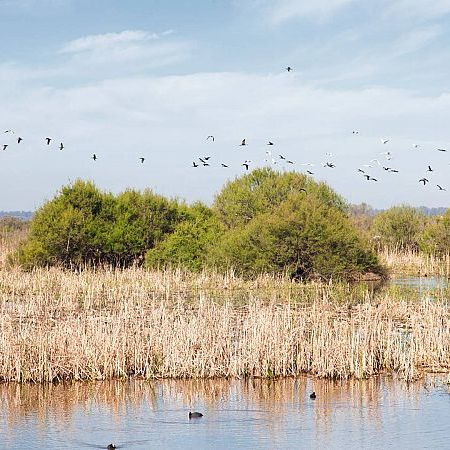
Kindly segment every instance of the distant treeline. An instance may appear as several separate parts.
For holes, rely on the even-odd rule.
[[[23,220],[30,220],[32,217],[34,213],[30,211],[0,211],[0,218],[5,217],[10,217]]]

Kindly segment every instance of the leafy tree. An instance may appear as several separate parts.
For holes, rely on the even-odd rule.
[[[164,239],[157,243],[155,247],[148,250],[145,259],[146,266],[152,268],[170,265],[171,266],[176,266],[180,265],[192,271],[199,271],[206,265],[208,252],[211,246],[215,244],[221,232],[221,227],[218,220],[213,214],[211,209],[200,203],[196,203],[191,208],[186,208],[183,221],[179,222],[175,227],[173,233],[166,235]]]
[[[301,192],[293,192],[273,210],[256,215],[245,224],[231,229],[224,234],[216,246],[212,248],[211,258],[218,267],[232,266],[243,274],[253,276],[262,272],[280,272],[287,271],[292,277],[301,278],[316,276],[325,278],[336,277],[334,278],[350,277],[358,273],[370,271],[381,274],[383,272],[377,261],[376,256],[361,239],[339,206],[330,206],[329,202],[324,202],[319,193],[305,195]]]
[[[441,216],[436,217],[432,222],[427,225],[420,238],[420,248],[427,253],[434,254],[440,256],[442,256],[450,254],[450,209],[447,209],[445,213]]]
[[[213,209],[222,224],[227,228],[231,228],[248,223],[254,217],[258,214],[273,210],[283,202],[293,193],[299,193],[317,196],[325,204],[336,207],[342,211],[346,211],[346,205],[343,199],[325,184],[316,182],[308,176],[294,172],[279,173],[269,168],[262,168],[254,171],[231,182],[227,183],[215,199]]]
[[[404,205],[393,207],[376,215],[373,222],[373,234],[379,237],[381,244],[388,246],[395,247],[401,250],[410,249],[418,249],[420,235],[424,229],[426,222],[426,217],[415,208]]]

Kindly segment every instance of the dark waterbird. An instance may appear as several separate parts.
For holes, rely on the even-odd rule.
[[[437,185],[438,189],[441,191],[446,191],[446,189],[439,185]]]
[[[189,419],[192,419],[199,418],[203,417],[203,414],[199,412],[189,412]]]
[[[145,158],[144,157],[140,157],[139,159],[143,165],[143,162],[144,164]]]
[[[421,182],[422,182],[425,187],[425,185],[426,183],[430,181],[429,180],[425,178],[423,178],[418,181]]]
[[[429,172],[432,172],[433,170],[429,164],[428,167],[427,171]]]
[[[243,139],[241,142],[240,146],[246,146],[247,144],[246,143],[246,139]]]
[[[316,398],[316,393],[314,392],[310,394],[310,399],[315,400]]]
[[[284,69],[288,72],[294,71],[292,70],[294,69],[290,66],[288,66]]]
[[[47,137],[45,140],[46,140],[47,145],[50,145],[50,143],[52,139],[52,138]]]
[[[207,136],[206,140],[207,140],[211,139],[214,143],[215,140],[215,137],[212,135],[208,135],[210,136]]]
[[[95,162],[97,159],[97,155],[95,154],[93,154],[92,158]]]
[[[17,142],[19,145],[20,143],[23,139],[22,137],[18,137]]]
[[[117,447],[113,444],[112,443],[107,446],[107,450],[115,450]]]
[[[64,146],[62,142],[61,142],[59,147],[59,151],[60,149],[62,151],[64,148]]]
[[[223,163],[221,163],[221,166],[225,168],[228,168],[229,166]]]
[[[3,146],[3,150],[7,150],[6,149],[8,146],[8,144],[4,144]]]
[[[196,168],[196,167],[200,166],[195,162],[196,161],[192,162],[192,167]]]

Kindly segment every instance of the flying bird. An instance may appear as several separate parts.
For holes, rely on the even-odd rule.
[[[8,144],[4,144],[3,147],[4,152],[8,146]]]
[[[371,175],[365,174],[364,177],[365,177],[367,181],[379,181],[375,178],[370,176]]]
[[[229,166],[223,163],[221,163],[221,166],[225,168],[228,168]]]
[[[352,133],[354,135],[358,135],[359,133],[359,131],[357,130],[353,130]]]
[[[10,133],[14,134],[14,131],[11,129],[7,129],[9,130],[5,130],[4,133],[7,134],[5,133]]]
[[[240,146],[244,146],[248,144],[246,144],[246,139],[243,139],[241,142]]]
[[[423,182],[424,187],[428,181],[429,183],[429,180],[425,178],[421,178],[423,179],[419,179],[419,182]]]
[[[446,191],[446,189],[439,185],[437,185],[438,189],[441,191]]]
[[[244,166],[247,171],[249,170],[249,165],[251,161],[249,160],[247,160],[241,165]]]
[[[294,164],[294,162],[290,160],[285,161],[289,164]]]
[[[363,169],[359,168],[358,167],[358,172],[363,173],[364,175],[365,171]]]
[[[433,170],[429,164],[428,167],[427,171],[429,172],[433,172]]]
[[[438,148],[437,150],[441,152],[445,152],[448,150],[443,148]]]
[[[287,159],[286,158],[286,157],[280,154],[279,153],[279,158],[283,160]]]
[[[195,161],[192,163],[192,167],[198,167],[199,166]]]
[[[334,164],[330,162],[327,162],[323,165],[324,167],[335,168],[335,165]]]
[[[143,164],[145,160],[145,157],[140,157],[139,159],[141,162]]]
[[[307,170],[307,172],[309,175],[313,175],[315,173],[311,172],[313,171]]]
[[[389,139],[381,138],[382,145],[383,144],[387,144],[389,141]]]
[[[267,145],[272,146],[274,145],[274,143],[270,141],[268,141]]]
[[[97,155],[95,153],[92,155],[92,158],[95,162],[97,159]]]
[[[23,139],[22,137],[18,137],[17,142],[19,145],[20,143]]]
[[[288,66],[284,69],[288,72],[294,71],[292,70],[294,69],[290,66]]]
[[[64,149],[64,146],[62,142],[61,141],[59,148],[61,151]]]
[[[52,139],[48,137],[45,139],[47,143],[47,145],[50,145],[50,143]]]
[[[214,143],[215,140],[215,137],[212,135],[208,135],[210,136],[207,136],[206,140],[207,140],[211,139]]]

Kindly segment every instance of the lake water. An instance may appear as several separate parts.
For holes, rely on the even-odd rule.
[[[217,380],[195,381],[169,381],[147,382],[143,381],[76,383],[70,385],[40,386],[7,384],[0,386],[1,409],[0,430],[0,449],[80,449],[105,448],[111,442],[123,449],[203,449],[390,448],[450,448],[450,394],[445,378],[431,377],[420,382],[407,384],[388,377],[378,377],[362,381],[334,382],[303,377],[298,379],[237,381]],[[189,421],[188,414],[189,410],[202,411],[204,418]],[[318,396],[312,401],[308,395],[314,390]]]

